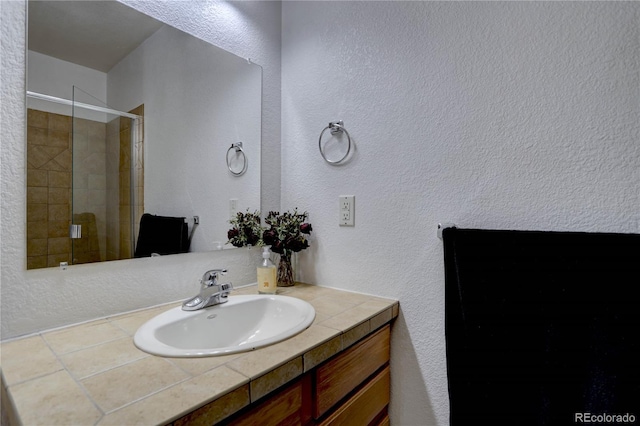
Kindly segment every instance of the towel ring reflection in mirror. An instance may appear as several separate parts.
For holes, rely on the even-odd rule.
[[[319,138],[319,150],[324,160],[330,164],[337,165],[343,162],[349,155],[351,151],[351,147],[352,143],[350,136],[344,125],[343,121],[339,120],[341,121],[331,122],[322,131]],[[326,130],[329,130],[332,135],[340,134],[344,132],[346,134],[348,143],[347,148],[345,155],[341,158],[337,160],[331,160],[327,158],[324,151],[322,143],[322,138]]]
[[[247,170],[248,166],[248,159],[243,149],[243,142],[238,142],[231,145],[231,146],[227,151],[226,156],[226,160],[227,166],[230,172],[235,176],[240,176],[244,174]],[[242,163],[243,165],[241,170],[237,171],[232,168],[231,160],[229,154],[233,149],[237,157],[238,156],[242,156]]]

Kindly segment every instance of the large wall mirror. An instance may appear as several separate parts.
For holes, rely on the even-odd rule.
[[[228,221],[235,211],[260,210],[260,187],[262,67],[158,21],[116,1],[28,1],[27,111],[27,269],[120,259],[160,254],[217,250],[226,248]]]

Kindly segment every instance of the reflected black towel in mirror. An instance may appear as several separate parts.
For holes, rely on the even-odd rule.
[[[148,257],[155,253],[162,255],[182,253],[188,252],[189,248],[188,227],[184,217],[170,217],[153,215],[146,213],[141,218],[138,238],[135,251],[135,258]]]
[[[563,425],[580,424],[579,416],[631,414],[640,422],[640,269],[640,235],[621,234],[478,230],[450,228],[443,231],[445,270],[447,368],[452,426],[488,424],[531,425]]]

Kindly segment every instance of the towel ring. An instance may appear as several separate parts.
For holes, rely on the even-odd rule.
[[[352,142],[349,134],[344,125],[342,120],[335,122],[330,122],[328,126],[323,129],[320,135],[319,140],[319,150],[324,160],[332,165],[336,165],[341,163],[349,156],[351,149]],[[333,135],[345,132],[348,141],[347,152],[343,157],[338,160],[329,160],[325,155],[322,144],[322,138],[326,130],[330,130],[330,133]]]
[[[247,156],[242,147],[244,143],[238,142],[231,145],[231,146],[227,151],[226,156],[226,160],[227,166],[229,170],[232,174],[236,176],[240,176],[244,174],[248,167],[248,160]],[[234,149],[236,153],[240,153],[243,157],[243,166],[242,170],[238,172],[233,170],[230,163],[229,154]]]

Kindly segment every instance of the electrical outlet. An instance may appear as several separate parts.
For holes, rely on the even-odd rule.
[[[355,219],[354,215],[355,211],[355,196],[351,195],[352,196],[339,196],[339,226],[355,226]]]
[[[236,217],[238,210],[238,199],[233,198],[235,199],[229,199],[229,213],[230,219],[234,219]]]

